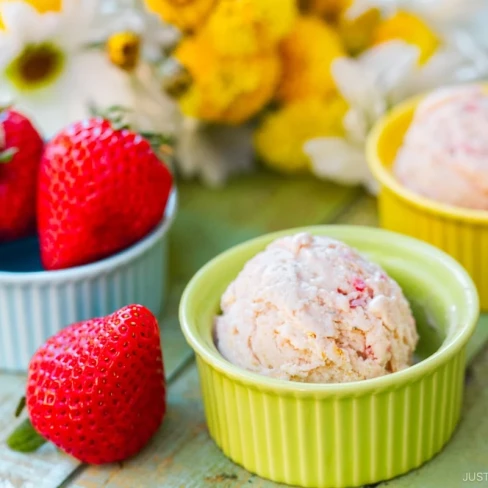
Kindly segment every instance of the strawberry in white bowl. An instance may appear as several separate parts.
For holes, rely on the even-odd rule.
[[[59,269],[85,264],[102,259],[128,247],[147,235],[162,219],[172,187],[173,179],[171,173],[158,157],[147,139],[114,121],[98,117],[69,126],[55,136],[46,146],[40,169],[38,203],[38,218],[42,261],[46,269]]]

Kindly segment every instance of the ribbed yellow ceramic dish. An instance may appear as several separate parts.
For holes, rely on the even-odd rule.
[[[342,226],[324,226],[302,229],[318,235],[328,235],[350,244],[384,267],[389,274],[398,281],[412,305],[421,339],[417,351],[420,362],[403,371],[371,380],[340,384],[308,384],[272,379],[245,371],[227,362],[218,352],[212,338],[213,319],[218,310],[221,295],[249,259],[277,237],[298,232],[297,229],[269,235],[247,242],[228,251],[207,264],[191,281],[184,293],[180,307],[180,322],[187,340],[196,353],[209,432],[226,455],[250,471],[271,480],[306,487],[338,487],[359,486],[394,477],[421,465],[441,449],[451,436],[460,416],[463,392],[466,344],[474,329],[478,316],[478,302],[474,284],[459,264],[438,249],[414,239],[378,229]]]
[[[371,170],[381,186],[378,199],[380,224],[383,228],[415,237],[430,243],[442,249],[458,260],[467,270],[477,286],[482,310],[488,311],[488,211],[473,210],[454,207],[433,201],[418,195],[402,186],[393,175],[391,168],[421,98],[418,97],[398,106],[376,125],[369,137],[367,152],[368,159]]]

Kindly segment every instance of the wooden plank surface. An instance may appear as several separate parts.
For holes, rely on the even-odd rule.
[[[12,451],[2,442],[0,446],[0,488],[50,488],[58,484],[75,469],[78,463],[71,458],[59,452],[50,445],[45,445],[34,456],[28,456]],[[4,439],[11,433],[12,427],[16,422],[14,418],[14,413],[19,400],[23,394],[25,379],[24,375],[1,375],[0,380],[0,439]],[[21,419],[25,418],[24,414]]]
[[[183,183],[180,188],[180,209],[170,238],[170,292],[162,325],[162,336],[169,387],[168,415],[160,431],[139,456],[123,464],[98,467],[79,467],[74,473],[77,463],[50,447],[32,456],[14,455],[5,452],[0,444],[0,488],[55,488],[64,480],[62,486],[73,488],[92,488],[105,486],[114,488],[165,487],[185,488],[215,486],[230,488],[249,486],[268,488],[280,486],[250,474],[227,459],[208,436],[201,402],[196,366],[179,328],[177,314],[178,303],[182,290],[195,271],[215,255],[233,245],[260,234],[278,229],[323,223],[377,225],[375,200],[356,189],[343,188],[304,177],[291,180],[265,173],[236,180],[222,190],[206,190],[196,183]],[[483,418],[488,406],[488,354],[485,348],[474,361],[467,386],[463,420],[454,438],[444,452],[424,467],[404,477],[381,485],[393,487],[459,487],[466,470],[488,469],[483,463],[487,458],[488,422]],[[24,377],[0,375],[0,434],[3,438],[11,426],[11,413],[23,389]],[[471,348],[471,356],[477,353],[486,334],[482,333]],[[488,330],[488,317],[483,318]]]

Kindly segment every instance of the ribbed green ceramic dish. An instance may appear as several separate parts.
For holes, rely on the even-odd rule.
[[[392,478],[419,466],[434,456],[450,438],[459,420],[462,401],[466,345],[474,329],[478,316],[478,297],[471,279],[459,264],[441,251],[417,240],[378,229],[342,226],[323,226],[288,231],[267,235],[240,245],[222,254],[209,263],[191,280],[182,298],[180,316],[183,332],[197,356],[206,416],[210,434],[228,457],[252,472],[275,481],[306,487],[337,487],[358,486]],[[229,363],[219,354],[212,340],[213,317],[218,312],[221,295],[249,259],[278,237],[304,230],[339,239],[358,249],[382,266],[401,286],[412,305],[421,338],[417,351],[419,362],[404,371],[367,381],[339,384],[305,384],[272,379],[248,372]]]

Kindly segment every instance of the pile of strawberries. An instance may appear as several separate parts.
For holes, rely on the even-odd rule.
[[[148,140],[116,121],[98,117],[70,125],[45,144],[29,120],[13,109],[0,111],[0,241],[18,239],[38,231],[43,265],[48,270],[72,267],[100,260],[126,248],[147,235],[163,218],[173,182],[171,174],[157,156]],[[83,462],[97,464],[120,461],[139,452],[160,426],[166,410],[166,389],[158,323],[150,311],[139,305],[129,305],[111,315],[71,325],[51,338],[37,350],[30,362],[26,392],[20,406],[27,405],[29,418],[6,440],[11,449],[27,452],[34,450],[48,440]]]
[[[45,144],[37,131],[26,117],[10,108],[0,112],[0,241],[16,239],[34,233],[37,224],[43,265],[48,270],[62,269],[89,263],[105,258],[134,244],[156,227],[163,217],[173,182],[170,172],[157,156],[149,141],[137,133],[108,119],[97,117],[70,125]]]

